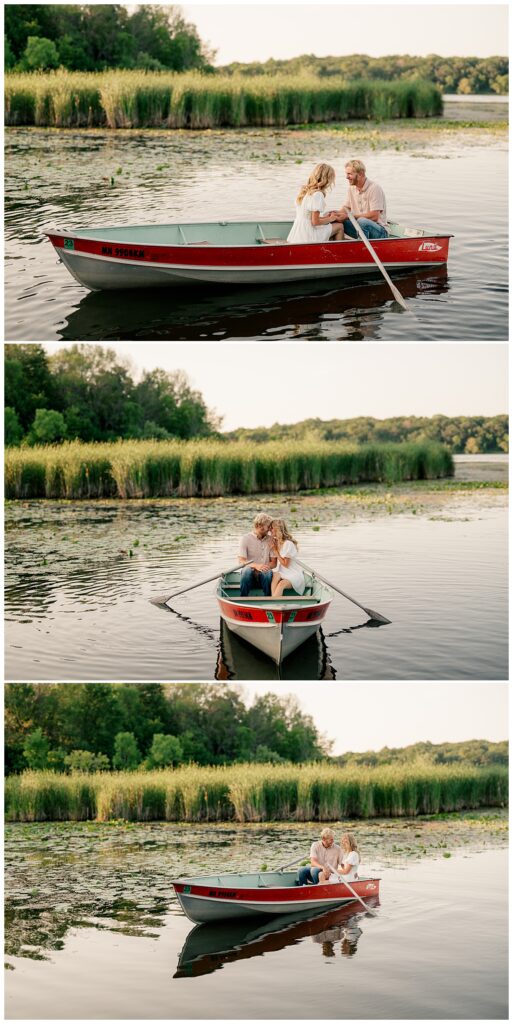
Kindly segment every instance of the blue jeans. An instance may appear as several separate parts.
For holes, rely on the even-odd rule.
[[[266,572],[255,570],[250,567],[242,568],[240,586],[240,596],[244,597],[250,594],[251,589],[260,587],[263,590],[264,596],[271,596],[272,569]]]
[[[298,874],[298,885],[305,885],[309,883],[318,884],[319,876],[322,869],[318,867],[306,866],[299,869]]]
[[[388,232],[383,226],[368,218],[360,217],[357,222],[362,229],[367,238],[373,239],[388,238]],[[355,238],[359,237],[357,232],[350,220],[346,219],[343,224],[345,234]]]

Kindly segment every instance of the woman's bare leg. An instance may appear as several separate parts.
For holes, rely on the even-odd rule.
[[[276,591],[280,582],[282,581],[282,578],[278,572],[274,572],[272,577],[271,586],[271,593],[273,597],[276,595]]]
[[[286,579],[280,576],[277,584],[273,593],[273,597],[279,598],[283,596],[285,590],[291,586],[290,582]]]
[[[333,222],[331,226],[332,228],[332,232],[329,240],[344,240],[345,236],[343,224],[342,222]]]

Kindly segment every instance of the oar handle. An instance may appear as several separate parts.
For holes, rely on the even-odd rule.
[[[308,859],[303,856],[287,864],[283,865],[276,869],[274,870],[278,871],[282,871],[290,867],[295,866],[298,864],[300,864],[303,860]]]
[[[205,584],[216,580],[223,576],[241,569],[252,563],[251,559],[241,564],[240,563],[236,566],[228,570],[223,570],[215,575],[171,594],[165,599],[165,603],[167,603],[172,599]]]

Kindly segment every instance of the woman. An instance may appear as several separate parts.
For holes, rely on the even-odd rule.
[[[271,595],[277,598],[282,597],[285,589],[291,587],[300,595],[304,593],[306,583],[303,571],[297,561],[298,548],[296,542],[289,532],[283,519],[276,519],[271,521],[270,532],[273,544],[270,557],[277,558],[277,566],[273,571],[273,577],[271,587]]]
[[[342,837],[340,843],[343,853],[342,863],[337,866],[336,872],[330,872],[329,868],[324,868],[322,872],[319,876],[319,883],[323,882],[337,883],[335,882],[346,881],[350,883],[358,878],[358,869],[361,859],[358,850],[355,835],[351,832],[347,832]]]
[[[297,243],[312,242],[324,242],[330,239],[339,240],[344,239],[344,232],[342,222],[337,220],[337,214],[333,211],[326,211],[326,192],[333,187],[335,180],[335,170],[330,164],[320,163],[314,169],[298,194],[296,202],[297,210],[295,221],[286,241]]]

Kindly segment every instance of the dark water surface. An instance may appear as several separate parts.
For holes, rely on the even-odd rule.
[[[363,611],[336,595],[325,621],[323,638],[311,641],[283,663],[281,677],[292,679],[507,679],[507,503],[505,489],[464,490],[435,484],[334,492],[242,498],[140,501],[12,502],[6,508],[6,679],[186,680],[278,678],[272,662],[221,629],[213,582],[175,599],[172,611],[149,602],[157,594],[165,595],[237,564],[238,536],[249,529],[256,507],[286,518],[297,536],[302,559],[353,597],[392,620],[391,625],[368,629]]]
[[[381,898],[374,917],[356,905],[309,918],[285,917],[267,923],[260,918],[219,926],[192,926],[171,895],[169,879],[187,871],[198,873],[229,861],[233,870],[258,869],[303,855],[318,828],[310,825],[227,826],[52,824],[6,826],[7,1018],[104,1019],[250,1018],[255,1019],[503,1019],[507,1017],[506,812],[483,812],[432,820],[359,822],[357,828],[366,873],[381,875]]]
[[[128,132],[9,129],[6,134],[6,338],[10,340],[264,339],[299,340],[498,340],[507,338],[507,141],[504,134],[417,128],[404,137],[404,126],[369,126],[359,122],[349,132],[284,130]],[[343,162],[356,152],[365,160],[370,175],[385,186],[390,217],[407,224],[453,234],[448,269],[426,270],[397,278],[415,318],[401,315],[380,275],[335,287],[332,282],[236,288],[157,290],[133,293],[89,293],[58,263],[53,249],[41,232],[48,221],[71,227],[192,220],[293,218],[294,197],[313,165],[321,158],[336,165],[340,181],[332,197],[335,205],[344,199]],[[493,161],[493,188],[486,187]]]

